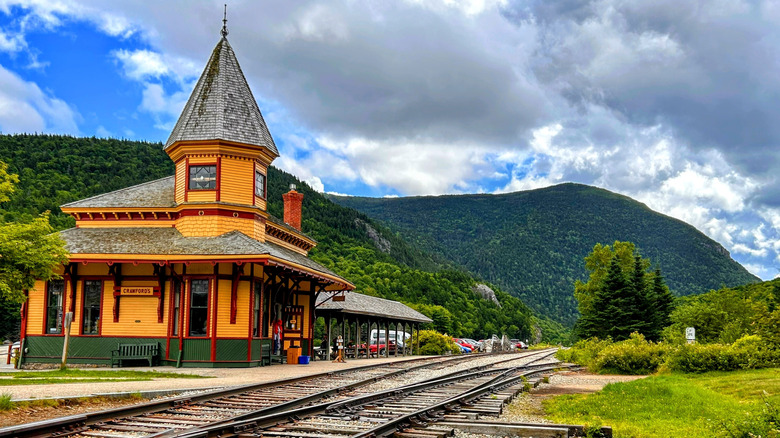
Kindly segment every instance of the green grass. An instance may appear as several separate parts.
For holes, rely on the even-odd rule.
[[[0,372],[0,386],[32,385],[43,384],[80,383],[105,382],[130,381],[146,381],[158,378],[209,378],[205,376],[191,374],[149,371],[121,371],[69,369],[64,370],[17,372]]]
[[[550,419],[555,422],[580,424],[612,426],[616,438],[707,437],[719,436],[740,437],[749,435],[733,433],[738,424],[761,415],[766,401],[775,407],[780,406],[780,369],[763,369],[756,370],[729,372],[717,372],[694,375],[677,374],[651,377],[625,383],[608,384],[601,392],[587,395],[565,395],[546,400],[544,406]],[[725,429],[730,429],[734,435],[726,434]]]

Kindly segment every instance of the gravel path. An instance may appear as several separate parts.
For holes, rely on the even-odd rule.
[[[550,376],[549,383],[543,383],[529,392],[521,394],[511,403],[506,408],[500,418],[501,421],[514,422],[541,423],[551,423],[545,417],[545,413],[542,403],[543,399],[564,394],[583,394],[597,392],[610,383],[631,381],[647,377],[643,376],[601,375],[591,374],[585,371],[560,372]]]

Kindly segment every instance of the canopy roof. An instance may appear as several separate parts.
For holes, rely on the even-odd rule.
[[[346,291],[344,301],[333,301],[330,294],[320,294],[318,297],[315,312],[318,316],[329,313],[334,314],[364,315],[399,321],[426,323],[432,322],[432,319],[406,305],[399,302],[367,295],[350,291]]]

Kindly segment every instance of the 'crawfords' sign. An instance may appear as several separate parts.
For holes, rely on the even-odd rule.
[[[125,296],[153,296],[157,295],[157,287],[147,286],[129,286],[125,287],[118,287],[118,295]]]

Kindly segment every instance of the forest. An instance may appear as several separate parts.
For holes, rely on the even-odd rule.
[[[495,284],[521,299],[537,312],[571,327],[578,317],[577,303],[572,294],[572,284],[586,279],[587,273],[582,261],[597,243],[608,244],[615,241],[635,242],[639,255],[653,260],[663,272],[668,286],[677,297],[696,294],[724,286],[735,286],[759,280],[731,258],[725,248],[686,223],[655,212],[633,199],[598,188],[569,183],[541,189],[497,195],[457,195],[393,198],[329,197],[339,204],[356,209],[388,226],[392,231],[403,235],[409,243],[450,260],[458,266]]]
[[[309,254],[312,258],[353,282],[359,292],[402,301],[434,319],[433,328],[455,336],[486,337],[495,333],[524,338],[540,334],[547,341],[559,341],[565,337],[565,329],[559,324],[535,315],[521,300],[491,285],[502,307],[480,297],[472,289],[481,280],[445,258],[408,243],[403,234],[393,233],[369,217],[350,208],[339,206],[287,173],[271,167],[268,176],[269,213],[282,218],[282,195],[293,182],[304,194],[303,231],[318,241],[318,246]],[[51,223],[58,231],[73,226],[75,221],[58,210],[61,204],[167,176],[173,173],[173,165],[159,143],[49,135],[0,135],[0,161],[7,163],[9,173],[19,174],[19,182],[9,201],[0,205],[0,221],[29,221],[45,210],[51,211]],[[12,318],[0,324],[0,334],[12,334],[16,321]],[[9,303],[0,303],[0,307],[9,307]]]

